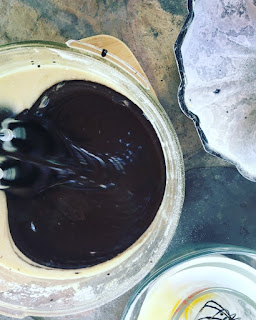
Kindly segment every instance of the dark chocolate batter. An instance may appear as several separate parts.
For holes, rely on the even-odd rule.
[[[17,148],[17,163],[22,173],[34,172],[33,177],[27,180],[23,187],[14,185],[6,191],[10,231],[15,244],[30,259],[40,264],[55,268],[69,269],[92,266],[113,258],[133,244],[145,231],[151,223],[161,203],[165,187],[165,164],[160,142],[151,124],[138,107],[124,96],[102,85],[84,81],[65,81],[50,88],[40,97],[30,110],[26,110],[17,116],[31,131],[25,141],[12,141]],[[24,159],[33,170],[26,171]]]

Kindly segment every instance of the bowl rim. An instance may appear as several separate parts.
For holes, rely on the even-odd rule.
[[[194,19],[194,4],[195,0],[188,0],[188,15],[174,44],[174,52],[177,65],[180,77],[180,83],[177,94],[179,105],[183,113],[189,118],[193,121],[205,151],[211,154],[216,156],[221,157],[221,155],[211,150],[208,145],[208,141],[203,131],[200,126],[200,122],[198,116],[189,110],[185,102],[184,95],[186,88],[185,70],[183,62],[183,58],[181,50],[182,46],[188,30]]]

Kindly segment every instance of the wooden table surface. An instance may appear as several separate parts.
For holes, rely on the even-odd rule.
[[[243,184],[244,196],[239,201],[246,204],[237,203],[245,211],[248,194],[255,192],[255,184],[247,181],[238,174],[235,169],[227,163],[206,153],[203,149],[192,121],[187,118],[180,110],[177,100],[177,90],[180,82],[173,51],[173,46],[187,15],[187,0],[65,0],[0,0],[0,45],[3,44],[28,40],[50,40],[64,43],[67,39],[79,39],[99,34],[106,34],[114,36],[125,42],[135,55],[149,79],[159,99],[169,116],[176,130],[183,152],[186,171],[186,182],[188,186],[187,190],[183,216],[194,210],[193,204],[195,201],[192,189],[197,187],[200,195],[202,185],[208,186],[209,182],[214,180],[215,184],[212,188],[218,198],[219,187],[225,184],[224,178],[229,176],[229,185],[222,190],[222,194],[228,193]],[[88,320],[120,320],[123,309],[131,293],[131,291],[109,304],[86,314],[68,318],[78,318]],[[238,245],[244,241],[243,246],[250,242],[250,236],[256,238],[256,230],[249,230],[249,217],[240,231]],[[198,231],[198,226],[190,227],[191,238],[182,239],[183,242],[193,242],[194,232]],[[208,237],[203,238],[201,232],[194,242],[203,241]],[[222,206],[217,210],[222,215],[228,206]],[[170,248],[181,242],[179,237]],[[202,210],[209,210],[202,206],[209,204],[204,202],[201,206]],[[221,238],[220,241],[228,242],[229,238]],[[181,225],[186,227],[186,222],[181,221]],[[238,226],[242,223],[242,211],[241,216]],[[235,240],[229,240],[236,245]],[[211,190],[208,197],[211,198]],[[255,241],[253,245],[256,248]]]

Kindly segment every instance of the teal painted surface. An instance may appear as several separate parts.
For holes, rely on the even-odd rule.
[[[177,15],[186,15],[187,13],[187,0],[183,0],[179,1],[175,0],[159,0],[160,3],[162,8],[166,11],[172,14]]]
[[[57,28],[63,37],[68,38],[73,37],[71,38],[78,39],[83,38],[85,34],[88,36],[94,35],[95,33],[91,25],[84,19],[79,19],[75,12],[68,12],[65,10],[63,10],[52,1],[44,0],[45,1],[35,0],[22,0],[22,4],[24,4],[36,10],[39,19],[46,19]],[[86,17],[86,10],[85,15]]]

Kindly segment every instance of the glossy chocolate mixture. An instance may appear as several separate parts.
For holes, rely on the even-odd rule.
[[[29,183],[24,183],[24,188],[15,185],[6,191],[10,232],[16,246],[30,259],[42,265],[66,269],[92,266],[110,259],[122,252],[136,241],[150,225],[161,203],[165,187],[165,163],[159,140],[151,124],[140,109],[124,96],[102,85],[84,81],[66,81],[49,88],[29,110],[23,112],[15,117],[31,128],[31,133],[23,143],[25,147],[16,142],[18,150],[20,169],[26,179],[26,168],[22,169],[24,165],[33,167],[34,179],[28,179]],[[29,148],[25,149],[29,142]]]

